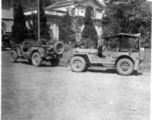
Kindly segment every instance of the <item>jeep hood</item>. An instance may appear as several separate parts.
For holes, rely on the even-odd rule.
[[[97,49],[84,49],[76,48],[76,50],[75,48],[73,52],[76,53],[97,53],[98,52]]]

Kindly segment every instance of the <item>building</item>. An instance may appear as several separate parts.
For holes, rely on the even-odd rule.
[[[52,31],[53,33],[53,37],[54,39],[58,39],[59,37],[59,28],[56,23],[51,21],[51,18],[52,16],[57,17],[61,17],[65,15],[68,10],[71,16],[72,16],[73,20],[79,18],[77,17],[82,17],[82,19],[85,15],[86,8],[88,5],[93,7],[92,15],[92,19],[93,19],[96,30],[97,30],[98,36],[100,38],[102,34],[102,26],[101,22],[104,12],[105,8],[104,4],[103,4],[98,0],[84,0],[80,1],[76,0],[69,0],[71,1],[58,2],[45,8],[44,8],[47,19],[47,23]],[[24,11],[24,13],[27,17],[37,13],[37,9],[35,8],[31,9],[29,9]],[[83,24],[81,27],[81,31],[83,30],[84,26]]]
[[[2,0],[2,25],[1,30],[2,28],[2,34],[10,33],[11,32],[11,28],[13,24],[13,19],[14,21],[13,16],[13,1],[11,0]]]

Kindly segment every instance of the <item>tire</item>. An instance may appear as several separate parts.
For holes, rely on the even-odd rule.
[[[62,55],[64,51],[64,44],[61,42],[59,41],[55,43],[53,47],[54,52],[58,55]]]
[[[39,66],[41,65],[42,61],[42,59],[39,53],[38,52],[34,52],[32,55],[32,63],[33,65],[38,67]]]
[[[128,75],[132,74],[134,69],[134,64],[130,59],[124,58],[122,59],[121,59],[117,62],[116,67],[117,72],[121,75],[127,76]]]
[[[54,67],[59,65],[60,61],[60,59],[51,59],[50,61],[52,66],[54,66]]]
[[[70,60],[70,64],[72,71],[77,72],[83,72],[85,70],[86,66],[86,61],[81,57],[80,57],[76,56],[78,57],[74,57]]]
[[[16,51],[15,50],[11,50],[10,54],[10,58],[11,62],[15,63],[17,60],[18,56]]]

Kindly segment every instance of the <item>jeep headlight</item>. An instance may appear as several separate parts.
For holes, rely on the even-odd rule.
[[[145,48],[140,48],[140,51],[143,52],[145,51]]]

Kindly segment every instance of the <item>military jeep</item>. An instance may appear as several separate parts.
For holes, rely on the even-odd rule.
[[[12,45],[10,53],[10,58],[11,62],[15,63],[16,62],[18,58],[22,58],[26,59],[35,66],[40,66],[42,63],[42,61],[50,61],[52,66],[57,66],[59,63],[64,51],[64,44],[62,42],[58,41],[52,44],[46,45],[48,44],[44,44],[41,42],[36,42],[38,43],[33,42],[25,41],[20,44],[18,44]]]
[[[77,48],[73,50],[74,55],[72,59],[70,60],[70,64],[72,71],[77,72],[81,72],[85,70],[89,67],[92,66],[98,66],[107,68],[111,69],[116,69],[119,74],[124,75],[129,75],[133,73],[133,71],[134,71],[138,72],[139,64],[143,61],[142,54],[140,54],[144,52],[144,48],[141,48],[140,45],[140,33],[138,34],[131,34],[121,33],[114,36],[107,37],[103,38],[104,40],[105,48],[102,52],[102,53],[104,56],[105,57],[99,56],[100,51],[99,51],[96,49],[83,49]]]

